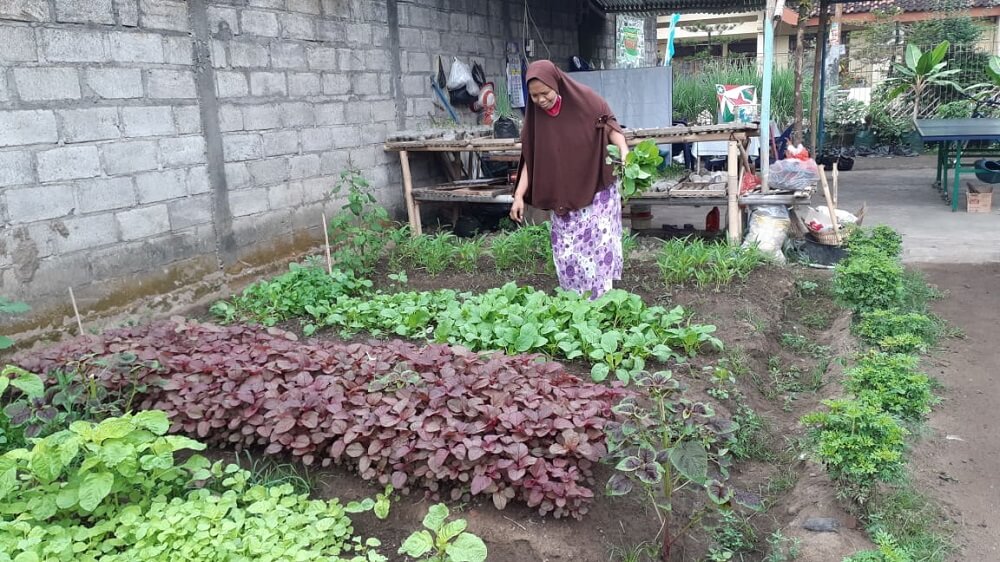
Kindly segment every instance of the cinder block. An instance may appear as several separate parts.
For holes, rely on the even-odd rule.
[[[425,96],[429,90],[429,83],[427,77],[419,75],[402,76],[402,87],[404,95],[409,96]]]
[[[390,71],[390,54],[388,50],[374,49],[366,52],[365,59],[365,70],[383,73]]]
[[[0,62],[32,62],[37,61],[38,57],[35,39],[34,28],[24,26],[2,25],[0,29]]]
[[[228,58],[226,54],[226,43],[218,40],[212,40],[210,43],[210,55],[212,66],[215,68],[228,68]]]
[[[237,68],[256,68],[267,67],[269,63],[269,56],[267,47],[259,44],[245,41],[231,41],[229,44],[229,56],[232,67]]]
[[[317,40],[329,42],[341,42],[346,40],[346,30],[347,22],[332,20],[319,20],[317,23]]]
[[[48,21],[50,18],[50,13],[48,4],[48,0],[18,0],[13,2],[9,1],[0,2],[0,19],[34,22]]]
[[[119,138],[121,134],[117,109],[113,108],[94,108],[90,109],[83,109],[58,111],[57,116],[61,123],[62,139],[65,143],[72,143]]]
[[[241,30],[243,34],[256,35],[266,37],[277,37],[279,32],[278,21],[276,14],[269,12],[254,10],[243,10],[240,16]]]
[[[323,14],[328,17],[346,18],[351,17],[351,6],[350,2],[343,0],[321,0]]]
[[[135,176],[139,203],[146,204],[174,199],[186,196],[187,192],[187,170],[181,169],[173,169],[163,171],[149,172]]]
[[[190,65],[194,65],[193,50],[193,41],[188,37],[164,36],[163,40],[164,62],[169,64]]]
[[[249,93],[249,89],[247,79],[244,73],[231,71],[219,71],[215,73],[217,95],[222,98],[246,97]]]
[[[285,0],[247,0],[247,4],[252,7],[264,8],[277,9],[285,9]]]
[[[164,166],[179,166],[197,164],[202,164],[206,162],[205,145],[204,139],[200,136],[187,136],[183,137],[172,137],[159,140],[160,154],[160,158]]]
[[[239,19],[238,13],[235,9],[222,7],[211,6],[207,8],[207,14],[209,22],[209,28],[210,32],[215,33],[220,29],[220,24],[224,24],[234,34],[239,34],[240,30],[238,21]]]
[[[22,101],[46,101],[72,99],[79,99],[81,94],[79,77],[76,70],[71,68],[15,68],[13,72],[15,85]]]
[[[278,131],[263,134],[263,138],[264,152],[265,156],[271,156],[293,154],[299,152],[299,134],[295,131]]]
[[[347,27],[347,42],[362,46],[366,47],[371,44],[372,38],[372,26],[369,24],[357,23],[353,23]]]
[[[174,105],[173,108],[176,126],[178,134],[195,134],[201,132],[201,123],[200,110],[197,105]]]
[[[255,134],[235,133],[227,133],[223,135],[223,144],[225,159],[226,162],[252,160],[262,158],[263,154],[263,145],[260,135]]]
[[[311,104],[303,102],[291,102],[278,105],[281,118],[281,123],[283,127],[300,127],[309,125],[313,123],[315,118]]]
[[[169,232],[171,227],[167,204],[159,204],[151,206],[133,209],[116,213],[115,217],[118,223],[123,241],[133,241]]]
[[[294,43],[273,43],[270,48],[271,61],[274,68],[305,68],[307,64],[305,52],[302,46]]]
[[[400,28],[400,46],[405,50],[420,50],[423,46],[423,37],[421,33],[421,30],[413,28]]]
[[[359,127],[350,125],[332,127],[332,136],[335,148],[345,148],[358,146],[361,142]]]
[[[51,240],[53,246],[54,254],[58,255],[96,248],[116,243],[120,240],[117,224],[112,213],[106,213],[88,216],[67,218],[63,220],[58,234],[53,233]]]
[[[273,96],[283,96],[287,95],[287,86],[284,73],[268,72],[251,72],[250,77],[251,95],[264,97]]]
[[[70,215],[76,207],[75,197],[72,188],[66,185],[49,185],[20,188],[12,188],[4,190],[6,198],[8,216],[13,223],[28,223]]]
[[[212,220],[212,202],[210,196],[201,196],[189,197],[168,202],[167,205],[170,227],[173,231],[189,228],[193,226],[210,223]]]
[[[289,159],[284,157],[279,157],[249,162],[248,166],[253,186],[260,186],[269,185],[288,180],[290,175],[289,163]]]
[[[211,186],[208,174],[208,170],[207,166],[196,166],[188,169],[187,180],[187,187],[189,195],[194,195],[207,193],[211,191]]]
[[[194,76],[192,71],[161,70],[149,70],[147,78],[149,97],[156,99],[187,99],[196,97]]]
[[[318,175],[319,173],[321,159],[319,154],[303,154],[305,155],[292,156],[289,161],[290,171],[290,178],[294,180],[299,179],[310,178]]]
[[[395,102],[391,100],[381,101],[372,102],[370,105],[372,113],[373,121],[378,122],[394,122],[396,117],[396,109]]]
[[[338,49],[338,67],[342,72],[355,71],[365,71],[365,56],[363,51],[356,49]]]
[[[309,73],[290,73],[288,76],[288,82],[289,94],[292,96],[315,96],[322,94],[321,80],[320,75]]]
[[[241,107],[237,105],[226,104],[228,105],[221,105],[219,109],[219,116],[220,128],[222,132],[227,132],[243,130],[244,126],[243,121],[243,115]]]
[[[230,193],[229,198],[230,207],[233,217],[240,217],[259,214],[268,210],[268,205],[267,188],[253,188]]]
[[[311,46],[306,49],[307,60],[310,69],[319,70],[339,70],[337,59],[337,49],[326,47],[317,47]]]
[[[138,0],[115,0],[115,4],[117,9],[119,22],[122,26],[131,27],[138,27],[139,11]]]
[[[244,162],[234,162],[224,164],[224,169],[227,187],[232,190],[236,189],[240,189],[251,185],[252,181],[247,164]]]
[[[92,92],[101,98],[114,99],[139,98],[143,96],[141,73],[140,69],[112,68],[87,68],[86,73],[86,83]]]
[[[303,184],[299,181],[293,181],[291,182],[275,185],[268,188],[268,200],[269,208],[274,210],[289,209],[296,207],[302,204],[303,194]]]
[[[334,150],[325,152],[321,156],[320,174],[331,176],[338,176],[343,171],[348,169],[349,165],[349,157],[350,155],[348,150]]]
[[[315,121],[317,125],[342,125],[345,121],[345,103],[341,102],[332,102],[330,103],[318,104],[314,107],[315,117]]]
[[[35,182],[35,176],[33,168],[31,154],[26,151],[5,151],[0,153],[0,187],[4,187],[28,184]]]
[[[318,15],[321,13],[321,9],[319,0],[288,0],[287,5],[287,9],[291,11],[300,12],[314,15]]]
[[[188,31],[189,26],[186,2],[178,0],[140,0],[140,27],[151,29],[159,29],[179,31]]]
[[[136,205],[136,197],[134,185],[130,177],[119,177],[121,178],[98,179],[76,182],[75,187],[80,213],[88,213],[128,208]]]
[[[52,111],[34,110],[23,110],[21,111],[0,111],[0,147],[24,145],[39,143],[55,143],[58,138],[55,115]]]
[[[323,93],[327,95],[345,95],[351,92],[351,81],[349,75],[341,73],[323,73]]]
[[[309,179],[303,181],[303,204],[309,204],[324,201],[329,197],[333,182],[332,178],[325,178],[321,177]],[[346,167],[341,169],[346,171]],[[340,171],[336,172],[339,176]]]
[[[405,65],[403,69],[404,72],[411,72],[415,73],[420,72],[429,72],[432,70],[431,63],[431,58],[427,53],[417,52],[407,52],[405,55]]]
[[[121,110],[125,135],[129,137],[136,137],[153,136],[174,134],[176,129],[173,120],[170,106],[152,106],[150,107],[123,107]]]
[[[362,73],[358,74],[355,74],[352,79],[352,89],[355,94],[364,95],[374,95],[379,93],[379,76],[374,73]]]
[[[67,147],[37,152],[37,169],[39,181],[43,183],[55,181],[96,177],[101,173],[99,154],[96,146],[82,146],[78,147]]]
[[[116,32],[109,35],[108,39],[111,60],[118,62],[137,62],[162,63],[164,59],[162,42],[160,35],[149,33]]]
[[[315,16],[291,13],[286,13],[280,15],[281,32],[281,36],[286,38],[311,41],[316,39]]]
[[[249,105],[242,106],[244,130],[259,130],[276,129],[281,126],[279,111],[275,105]]]
[[[91,22],[95,23],[114,24],[114,15],[111,0],[55,0],[56,21],[62,22],[85,23]]]
[[[315,128],[308,128],[301,131],[302,148],[304,152],[312,152],[330,150],[333,146],[333,140],[332,133],[334,129],[329,127],[319,127]]]

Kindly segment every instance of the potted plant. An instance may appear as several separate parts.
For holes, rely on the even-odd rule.
[[[494,111],[495,118],[493,126],[495,138],[517,138],[520,134],[516,123],[513,118],[513,112],[511,106],[507,82],[502,76],[498,81],[498,87],[495,92],[496,101]]]
[[[849,99],[841,93],[837,93],[830,107],[829,117],[826,121],[826,125],[831,137],[837,140],[836,146],[831,146],[824,150],[817,162],[831,168],[835,161],[840,170],[847,171],[853,169],[854,161],[849,148],[855,141],[855,136],[858,130],[865,122],[868,110],[866,104],[858,100]]]

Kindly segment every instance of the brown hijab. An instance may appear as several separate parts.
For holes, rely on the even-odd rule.
[[[555,211],[559,214],[589,206],[597,192],[615,182],[612,166],[605,164],[606,150],[612,129],[622,132],[607,102],[590,88],[573,80],[547,59],[530,63],[526,75],[527,80],[539,79],[562,97],[560,112],[553,118],[533,102],[528,103],[521,138],[522,148],[521,159],[529,177],[529,186],[524,200],[536,208]]]

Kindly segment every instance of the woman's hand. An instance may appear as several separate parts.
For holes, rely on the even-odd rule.
[[[509,215],[512,220],[518,223],[522,222],[524,218],[525,203],[522,197],[515,197]]]

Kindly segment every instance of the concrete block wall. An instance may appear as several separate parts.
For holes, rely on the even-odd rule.
[[[452,56],[482,64],[489,80],[502,75],[506,39],[520,42],[527,24],[538,57],[549,57],[563,65],[579,48],[579,26],[586,7],[573,0],[530,0],[527,23],[522,0],[19,0],[0,5],[0,295],[31,303],[35,312],[27,319],[0,318],[0,331],[60,328],[67,320],[66,288],[73,286],[85,315],[130,306],[139,298],[186,290],[194,297],[224,290],[227,279],[253,268],[293,257],[321,240],[320,213],[333,214],[340,203],[327,196],[344,169],[359,169],[375,187],[382,202],[399,213],[402,207],[398,157],[381,149],[391,131],[443,122],[447,113],[435,106],[429,80],[439,55],[449,70]],[[436,163],[427,157],[414,162],[416,175],[436,174]],[[474,121],[473,113],[459,108],[465,122]]]

